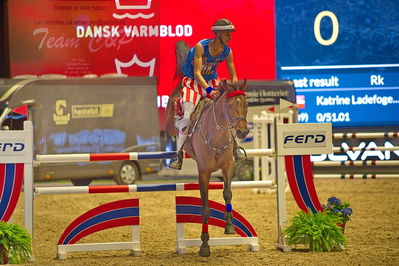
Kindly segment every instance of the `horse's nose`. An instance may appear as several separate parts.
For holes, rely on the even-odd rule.
[[[237,135],[237,136],[239,139],[243,139],[248,135],[249,131],[248,129],[244,130],[238,130],[236,131]]]

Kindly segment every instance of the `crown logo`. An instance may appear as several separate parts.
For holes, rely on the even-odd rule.
[[[149,68],[149,72],[148,76],[151,77],[154,75],[155,64],[156,58],[154,58],[147,62],[144,62],[139,59],[136,54],[134,54],[132,59],[128,62],[121,62],[120,60],[116,59],[115,58],[115,63],[117,71],[117,73],[121,74],[123,73],[122,70],[124,68],[128,68],[136,64],[137,65],[144,68]]]

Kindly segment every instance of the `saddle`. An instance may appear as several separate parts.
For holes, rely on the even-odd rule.
[[[201,100],[200,101],[191,115],[190,120],[189,130],[189,134],[191,134],[198,121],[203,113],[212,105],[208,104],[213,101],[211,100],[213,99],[205,98]]]

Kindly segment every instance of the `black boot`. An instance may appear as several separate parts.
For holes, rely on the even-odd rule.
[[[176,155],[172,157],[170,162],[169,164],[169,168],[175,169],[177,170],[181,170],[183,161],[183,151],[179,151]]]
[[[237,145],[234,145],[233,154],[235,161],[236,162],[242,161],[247,159],[247,156],[245,150],[241,147]]]

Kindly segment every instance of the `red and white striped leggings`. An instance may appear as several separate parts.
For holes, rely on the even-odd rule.
[[[203,89],[197,82],[197,81],[188,77],[184,77],[182,81],[182,84],[183,88],[181,92],[181,105],[182,105],[186,102],[192,102],[196,107],[200,100],[206,97],[209,97],[206,91],[206,89]],[[219,88],[220,80],[219,78],[208,81],[208,85],[216,89]]]

